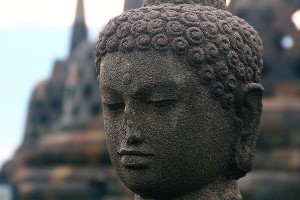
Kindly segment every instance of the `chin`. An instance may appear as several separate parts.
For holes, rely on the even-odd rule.
[[[170,188],[158,185],[151,187],[153,186],[145,185],[136,185],[133,183],[131,183],[130,187],[128,187],[131,191],[143,198],[146,199],[166,199],[176,195],[177,191],[179,194],[183,192],[181,190],[179,193],[179,191],[173,188]]]
[[[130,189],[136,194],[143,198],[144,199],[170,199],[182,196],[186,195],[200,188],[193,188],[195,189],[189,188],[184,188],[183,185],[177,185],[177,187],[170,187],[170,185],[161,185],[159,186],[154,187],[144,186],[146,187],[137,186],[133,189],[129,188]]]
[[[124,184],[127,187],[134,193],[139,195],[144,198],[149,198],[149,197],[153,198],[162,192],[162,188],[164,188],[163,183],[162,185],[162,180],[154,175],[152,175],[146,170],[137,170],[123,169],[117,173],[119,174],[121,180]]]
[[[170,197],[174,197],[180,195],[189,193],[195,190],[199,189],[199,187],[188,187],[184,189],[182,186],[186,184],[181,181],[177,181],[180,179],[174,179],[174,176],[171,175],[167,176],[163,176],[159,173],[151,173],[151,170],[147,171],[148,170],[131,170],[125,169],[118,173],[122,182],[133,192],[141,197],[145,199],[169,199]]]

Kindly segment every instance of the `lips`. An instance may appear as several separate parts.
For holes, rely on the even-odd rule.
[[[118,153],[120,157],[120,161],[123,166],[130,169],[130,168],[135,169],[140,169],[149,167],[151,160],[155,154],[149,151],[143,151],[133,150],[121,149]]]

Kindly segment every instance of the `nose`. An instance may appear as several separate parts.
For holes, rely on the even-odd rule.
[[[126,135],[126,144],[129,145],[137,145],[142,143],[142,141],[140,135],[137,133],[131,133],[133,132],[129,133]]]
[[[124,109],[125,119],[125,140],[127,145],[137,145],[142,143],[142,137],[138,129],[138,125],[136,112],[134,108],[134,106],[126,106],[125,104],[125,111]]]
[[[125,140],[127,145],[137,145],[142,143],[142,137],[138,130],[137,124],[131,119],[130,118],[125,120]]]

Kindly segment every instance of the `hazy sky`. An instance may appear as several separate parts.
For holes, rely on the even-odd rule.
[[[76,5],[77,0],[0,0],[0,165],[11,156],[22,140],[30,95],[35,85],[50,76],[54,60],[58,58],[64,59],[68,55],[70,36],[70,27],[73,23]],[[86,21],[90,29],[90,35],[94,41],[95,37],[100,28],[112,17],[121,13],[124,5],[124,0],[85,0]]]
[[[0,0],[0,28],[7,28],[16,26],[21,24],[28,23],[32,23],[52,27],[59,27],[59,28],[68,26],[73,23],[75,7],[76,7],[76,0]],[[110,18],[122,12],[124,1],[122,0],[85,0],[86,16],[86,20],[89,27],[97,27],[100,25],[105,23]]]

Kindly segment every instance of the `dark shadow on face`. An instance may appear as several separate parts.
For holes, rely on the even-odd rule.
[[[207,87],[200,84],[195,70],[183,62],[179,62],[179,58],[168,52],[145,51],[147,52],[132,52],[127,54],[118,52],[106,55],[101,63],[100,76],[100,83],[104,109],[105,129],[109,151],[113,165],[116,169],[121,179],[132,191],[145,197],[174,196],[196,190],[218,179],[224,178],[227,165],[232,154],[232,147],[235,137],[233,127],[232,113],[222,109],[218,101],[212,99]]]

